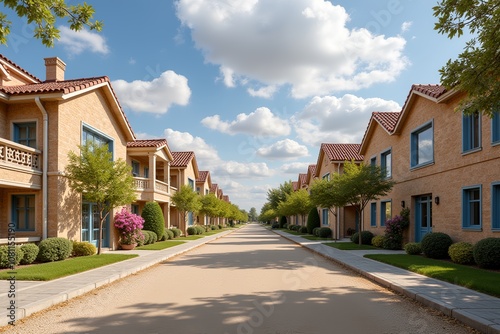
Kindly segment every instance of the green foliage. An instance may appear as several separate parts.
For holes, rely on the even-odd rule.
[[[314,236],[319,237],[319,233],[320,227],[316,227],[312,230],[311,234]]]
[[[205,233],[206,231],[205,227],[200,225],[195,225],[194,227],[196,230],[196,234],[201,235]]]
[[[345,198],[339,188],[339,184],[335,177],[329,180],[321,179],[315,180],[311,187],[310,192],[310,199],[314,206],[324,208],[332,208],[344,206],[345,202]]]
[[[164,240],[169,240],[174,239],[175,235],[174,237],[174,232],[172,230],[168,229],[165,230],[163,241]]]
[[[41,241],[39,245],[39,252],[37,258],[38,261],[43,262],[50,262],[64,260],[68,258],[71,254],[72,250],[72,242],[67,239],[59,237],[53,237]]]
[[[308,230],[307,226],[300,226],[299,232],[305,234],[309,233],[308,232]]]
[[[157,234],[157,239],[164,235],[163,234],[165,229],[165,223],[162,211],[160,205],[156,202],[147,202],[144,207],[142,211],[141,217],[144,219],[144,223],[143,230],[152,231]]]
[[[374,236],[374,235],[372,232],[368,231],[362,231],[361,234],[361,244],[366,245],[370,245],[372,244],[372,240]],[[350,240],[354,243],[359,243],[359,232],[355,232],[351,237]]]
[[[189,226],[187,229],[187,234],[190,235],[196,235],[198,234],[196,228],[193,226]]]
[[[404,247],[406,254],[411,255],[420,255],[422,252],[422,248],[420,243],[416,242],[409,242],[411,243],[407,243]]]
[[[279,223],[275,221],[275,222],[272,223],[272,229],[276,229],[280,228],[280,224]]]
[[[482,239],[475,244],[473,248],[473,254],[475,262],[482,268],[495,269],[500,269],[500,238],[495,238],[491,237],[491,238]]]
[[[90,256],[96,254],[97,250],[95,246],[92,244],[88,242],[80,242],[74,241],[76,242],[73,242],[72,256],[76,257],[81,256]]]
[[[279,203],[287,201],[286,200],[286,196],[292,193],[293,190],[292,181],[290,180],[282,184],[277,188],[269,189],[267,195],[267,199],[269,204],[268,209],[270,209],[274,211],[274,212],[278,212],[278,209]],[[276,214],[275,217],[277,216]]]
[[[330,238],[332,235],[332,230],[328,227],[320,227],[318,231],[318,237],[323,238]]]
[[[376,247],[381,248],[383,247],[384,239],[385,239],[384,236],[380,235],[377,235],[372,238],[371,244]]]
[[[213,230],[218,230],[219,229],[217,225],[210,225],[210,229]]]
[[[11,268],[18,265],[22,260],[24,256],[23,250],[19,247],[21,246],[10,247],[6,245],[2,245],[1,247],[0,245],[0,268]]]
[[[155,232],[147,230],[142,230],[142,232],[145,238],[144,239],[144,245],[152,244],[158,241],[157,235]]]
[[[305,189],[301,189],[285,195],[285,200],[279,203],[278,206],[277,211],[280,215],[287,216],[299,215],[304,216],[315,206],[311,203],[308,191]]]
[[[433,232],[426,234],[423,238],[421,242],[422,251],[424,255],[430,258],[437,259],[443,259],[448,257],[448,251],[449,247],[453,244],[452,240],[449,235],[441,232]]]
[[[313,207],[310,211],[308,215],[307,224],[306,224],[308,231],[309,234],[313,234],[313,232],[314,228],[319,227],[320,227],[320,218],[316,207]]]
[[[285,228],[287,224],[287,218],[285,216],[281,216],[280,218],[279,225],[280,228]]]
[[[20,263],[24,265],[33,263],[36,259],[39,252],[39,248],[36,244],[30,243],[26,244],[24,244],[20,246],[20,247],[23,252],[23,257],[20,262]]]
[[[474,263],[473,250],[473,244],[466,242],[459,242],[451,245],[448,250],[448,254],[452,261],[459,264],[470,264]]]
[[[176,228],[170,228],[170,229],[173,233],[174,234],[174,238],[175,238],[179,237],[182,233],[182,231],[180,229]]]
[[[138,241],[137,244],[139,246],[146,245],[150,244],[151,236],[150,231],[144,230],[140,231],[142,232],[143,237],[142,241]]]
[[[200,200],[200,196],[195,192],[191,186],[187,185],[182,185],[180,189],[176,192],[172,198],[172,201],[175,205],[178,211],[182,213],[182,218],[185,222],[186,218],[186,214],[189,212],[198,212],[202,207],[202,203]]]

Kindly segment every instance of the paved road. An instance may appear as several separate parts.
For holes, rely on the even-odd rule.
[[[256,225],[250,225],[225,237],[161,264],[21,321],[4,333],[52,333],[138,333],[151,334],[158,333],[181,334],[306,334],[341,333],[476,333],[471,330],[422,306],[393,294],[366,280]]]

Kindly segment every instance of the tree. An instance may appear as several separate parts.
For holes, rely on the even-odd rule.
[[[277,210],[279,203],[285,201],[288,194],[292,193],[293,189],[291,181],[287,181],[283,184],[282,184],[277,188],[272,189],[268,190],[267,198],[269,203],[270,203],[272,209]]]
[[[306,189],[301,189],[299,190],[287,195],[285,201],[279,203],[278,208],[278,214],[286,216],[292,216],[297,214],[301,216],[303,222],[305,220],[305,216],[309,213],[311,209],[314,205],[311,201],[308,193]]]
[[[5,7],[15,10],[17,15],[22,18],[26,18],[27,22],[35,24],[34,37],[41,40],[44,45],[50,47],[54,46],[54,39],[60,39],[60,31],[55,27],[57,18],[67,18],[70,25],[70,29],[77,31],[81,30],[86,26],[93,30],[102,31],[102,22],[98,21],[92,21],[94,13],[94,8],[86,3],[74,5],[67,5],[64,0],[1,0]],[[6,13],[0,13],[0,44],[7,44],[7,36],[9,35],[12,22],[8,20]]]
[[[315,227],[320,227],[320,219],[318,211],[316,207],[313,207],[310,211],[308,215],[307,223],[306,227],[307,225],[308,234],[312,234]]]
[[[209,217],[210,217],[210,222],[212,223],[213,218],[218,217],[221,211],[221,200],[217,198],[214,194],[209,194],[202,196],[200,199],[201,206],[199,210],[200,213]]]
[[[198,212],[201,207],[201,203],[198,194],[193,190],[191,186],[187,185],[182,185],[180,189],[176,192],[172,198],[172,201],[181,213],[182,217],[182,227],[184,227],[183,233],[186,233],[185,229],[186,229],[185,223],[186,221],[186,217],[188,212]]]
[[[434,15],[438,20],[434,29],[442,34],[446,34],[450,39],[461,36],[466,28],[474,37],[466,45],[463,51],[456,60],[448,60],[445,66],[440,69],[441,83],[449,89],[453,88],[468,94],[457,106],[457,111],[462,111],[466,114],[483,113],[491,117],[500,109],[500,33],[500,0],[443,0],[433,7]]]
[[[141,216],[144,220],[143,229],[154,232],[157,236],[160,241],[163,236],[165,228],[165,222],[162,210],[158,202],[147,202],[142,210]]]
[[[386,173],[378,166],[363,164],[357,164],[353,162],[345,162],[343,173],[338,175],[333,179],[336,184],[335,186],[342,195],[343,199],[341,206],[350,205],[354,206],[358,212],[360,219],[359,244],[361,244],[361,233],[363,230],[363,212],[366,205],[371,201],[377,200],[378,198],[387,194],[392,188],[395,183],[391,180],[386,178]]]
[[[255,207],[252,207],[249,212],[248,214],[249,220],[253,222],[257,221],[258,217],[257,212]]]
[[[131,167],[127,165],[125,161],[121,159],[113,161],[107,145],[99,145],[88,141],[87,144],[79,147],[81,152],[77,154],[71,151],[68,155],[69,162],[65,170],[65,174],[69,182],[69,187],[73,190],[81,194],[85,200],[96,204],[97,209],[99,213],[99,225],[98,256],[101,252],[103,233],[103,225],[111,210],[116,207],[131,204],[136,198]]]

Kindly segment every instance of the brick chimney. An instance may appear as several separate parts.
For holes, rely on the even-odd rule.
[[[53,57],[49,58],[44,58],[45,62],[46,70],[46,81],[64,81],[64,76],[66,65],[62,60],[57,57]]]

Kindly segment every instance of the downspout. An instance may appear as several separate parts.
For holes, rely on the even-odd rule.
[[[35,102],[41,112],[43,116],[43,141],[42,158],[43,162],[42,171],[42,241],[48,237],[48,187],[47,182],[48,178],[47,173],[48,175],[48,114],[46,110],[42,104],[39,96],[35,97]]]

